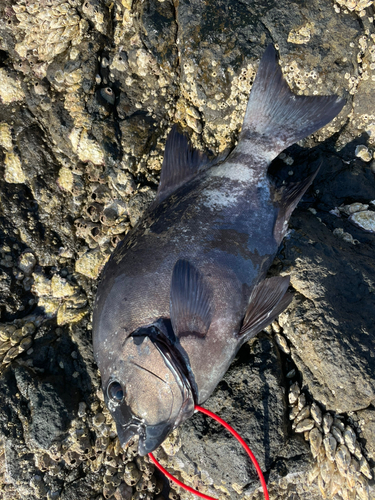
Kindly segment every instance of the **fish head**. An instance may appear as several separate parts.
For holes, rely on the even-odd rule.
[[[140,328],[125,340],[122,349],[118,354],[119,361],[103,383],[103,391],[106,404],[116,423],[118,435],[121,445],[125,446],[134,436],[139,435],[138,451],[140,455],[145,455],[158,447],[171,431],[194,413],[194,398],[190,383],[180,363],[165,340],[161,335],[155,335],[155,327]]]

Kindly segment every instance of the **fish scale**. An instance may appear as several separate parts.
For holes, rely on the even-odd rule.
[[[203,153],[193,148],[175,125],[167,138],[159,186],[155,200],[134,229],[117,247],[106,265],[99,285],[94,308],[93,327],[94,354],[101,373],[104,399],[116,423],[119,438],[123,447],[135,435],[139,436],[139,454],[144,455],[159,446],[170,432],[193,414],[195,405],[203,403],[211,394],[225,373],[241,345],[271,323],[290,303],[292,296],[288,293],[289,277],[265,277],[284,235],[291,213],[315,177],[316,172],[300,182],[276,188],[267,177],[269,163],[285,148],[324,126],[340,112],[345,102],[335,96],[295,96],[290,90],[278,65],[276,52],[272,45],[265,50],[250,96],[238,144],[228,157],[211,160]]]

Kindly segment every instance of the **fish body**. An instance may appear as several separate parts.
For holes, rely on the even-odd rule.
[[[156,448],[172,430],[193,414],[195,404],[201,404],[209,397],[226,371],[241,345],[267,326],[290,302],[289,277],[264,278],[285,234],[289,217],[315,175],[299,183],[276,189],[267,177],[267,166],[283,149],[320,128],[333,119],[343,107],[344,101],[334,96],[305,97],[294,95],[286,84],[277,61],[275,49],[269,45],[262,59],[251,93],[238,145],[224,161],[212,162],[202,153],[191,148],[186,138],[173,128],[167,140],[160,182],[156,198],[136,227],[117,247],[106,266],[99,286],[95,303],[93,329],[94,352],[101,374],[105,401],[116,422],[119,438],[123,445],[135,435],[139,435],[139,452],[144,455]]]

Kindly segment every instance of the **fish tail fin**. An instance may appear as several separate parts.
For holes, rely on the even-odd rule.
[[[290,89],[283,75],[277,60],[277,53],[273,45],[269,45],[262,58],[259,67],[251,92],[238,145],[245,151],[248,149],[247,145],[257,154],[263,157],[270,162],[284,149],[321,128],[338,115],[346,101],[335,95],[327,96],[305,96],[295,95]]]

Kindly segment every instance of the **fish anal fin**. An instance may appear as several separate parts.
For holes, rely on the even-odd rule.
[[[201,273],[187,260],[181,259],[176,262],[173,270],[172,277],[170,295],[170,313],[171,321],[174,332],[177,337],[189,336],[204,337],[209,329],[212,318],[211,295],[210,291],[205,282]]]
[[[293,211],[302,197],[314,180],[320,168],[320,166],[310,175],[301,181],[288,184],[287,185],[275,190],[274,195],[274,200],[279,206],[279,210],[273,231],[274,237],[277,243],[280,244],[286,233],[287,227],[287,223]]]
[[[161,176],[155,201],[160,202],[183,184],[189,180],[204,166],[209,163],[208,157],[202,152],[192,147],[187,138],[179,132],[175,124],[169,134],[166,143],[163,162],[161,172]]]
[[[324,126],[339,114],[346,101],[335,95],[327,96],[307,96],[295,95],[290,89],[283,75],[277,59],[277,52],[273,46],[269,44],[261,60],[255,80],[251,90],[243,125],[237,148],[243,152],[256,150],[258,157],[262,157],[269,163],[283,150],[294,143],[306,137]]]
[[[264,280],[254,287],[249,302],[248,308],[245,315],[242,326],[237,336],[247,339],[248,340],[253,337],[272,322],[288,305],[291,301],[293,296],[287,290],[290,280],[289,276],[285,277],[273,277]]]

